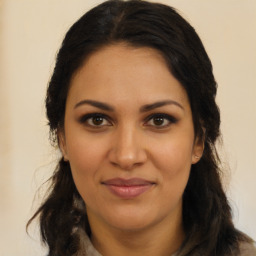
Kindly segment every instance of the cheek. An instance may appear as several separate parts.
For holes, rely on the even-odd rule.
[[[67,152],[68,158],[72,168],[71,168],[73,172],[77,173],[77,175],[86,175],[93,171],[97,169],[97,165],[101,162],[104,156],[105,152],[104,153],[105,148],[102,142],[96,139],[91,139],[90,136],[86,136],[78,130],[76,134],[69,134],[71,135],[66,137]]]
[[[155,156],[155,161],[158,166],[158,168],[163,170],[169,174],[170,175],[175,175],[181,172],[185,172],[190,169],[192,162],[192,158],[193,140],[184,139],[184,140],[180,139],[176,139],[169,142],[161,143],[158,147],[154,147],[154,152],[155,153],[151,154]]]
[[[71,171],[75,185],[79,193],[83,199],[85,203],[89,205],[93,202],[97,202],[97,197],[96,199],[97,191],[97,186],[95,186],[95,182],[97,179],[98,160],[97,157],[98,153],[92,149],[93,150],[82,150],[78,152],[77,151],[77,155],[71,155],[73,156],[70,160]]]
[[[74,181],[79,192],[85,200],[85,196],[91,193],[92,195],[88,195],[93,197],[93,191],[91,190],[95,190],[95,183],[98,178],[97,178],[99,167],[103,160],[105,155],[104,148],[102,143],[93,143],[88,139],[83,139],[80,135],[76,140],[75,138],[69,141],[67,137],[67,151]]]
[[[160,180],[161,178],[160,184],[162,184],[165,192],[163,195],[170,198],[176,197],[177,201],[181,197],[188,181],[189,176],[192,162],[191,161],[192,157],[192,153],[193,141],[184,139],[185,140],[177,140],[177,142],[173,141],[169,143],[161,144],[158,149],[156,146],[154,153],[155,157],[154,159],[155,165],[160,172]]]

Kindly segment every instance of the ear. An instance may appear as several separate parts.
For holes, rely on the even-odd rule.
[[[192,157],[192,164],[195,164],[200,161],[201,158],[203,154],[204,148],[204,137],[202,138],[198,138],[198,136],[195,140],[193,148]]]
[[[58,141],[59,147],[62,153],[64,160],[65,161],[69,161],[67,153],[66,143],[65,134],[63,130],[58,130],[57,134],[58,138]]]

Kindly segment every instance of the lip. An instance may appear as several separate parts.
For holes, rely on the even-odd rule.
[[[115,178],[113,179],[107,180],[101,183],[106,186],[109,191],[113,194],[121,198],[127,199],[131,199],[139,196],[149,190],[156,183],[139,178],[124,179],[120,178]]]

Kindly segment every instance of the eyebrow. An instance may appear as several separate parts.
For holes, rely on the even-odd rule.
[[[75,105],[74,109],[75,108],[76,108],[82,105],[87,104],[103,110],[110,111],[112,111],[110,112],[114,111],[114,107],[113,107],[108,104],[102,102],[91,100],[83,100],[79,102]]]
[[[145,105],[140,108],[140,112],[146,112],[154,109],[157,108],[167,105],[174,105],[182,109],[183,111],[184,109],[184,107],[179,103],[175,101],[171,100],[163,100],[165,101],[160,101],[150,104]]]
[[[164,101],[160,101],[150,104],[143,105],[140,109],[140,112],[146,112],[163,106],[168,105],[174,105],[184,110],[184,107],[179,103],[175,101],[171,100],[162,100]],[[103,110],[112,112],[116,109],[110,105],[109,104],[93,100],[82,100],[76,104],[74,108],[76,108],[82,105],[83,105],[87,104]]]

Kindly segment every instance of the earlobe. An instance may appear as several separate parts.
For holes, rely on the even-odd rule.
[[[192,158],[192,164],[195,164],[200,161],[201,157],[202,156],[197,155],[193,155]]]
[[[195,164],[199,162],[203,154],[204,150],[204,139],[200,139],[196,138],[194,145],[192,157],[192,164]]]
[[[64,161],[69,161],[66,148],[65,135],[63,131],[58,131],[58,141],[59,147],[62,153]]]

